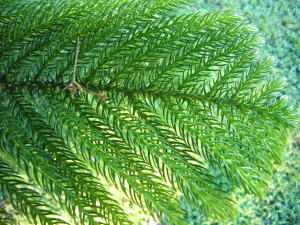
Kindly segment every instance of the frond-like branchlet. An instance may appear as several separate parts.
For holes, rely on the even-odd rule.
[[[60,217],[55,213],[53,208],[43,201],[43,196],[39,193],[33,189],[33,187],[29,184],[14,170],[7,164],[0,160],[0,186],[3,191],[3,195],[13,204],[13,206],[21,211],[32,221],[36,224],[39,223],[44,225],[49,224],[70,224],[58,218]]]
[[[15,102],[10,104],[11,113],[14,113],[20,121],[26,121],[23,128],[15,122],[16,118],[11,116],[2,109],[3,127],[3,149],[10,153],[14,158],[19,160],[18,165],[24,169],[29,177],[33,179],[43,188],[48,190],[49,192],[72,217],[76,214],[76,208],[80,209],[78,216],[82,224],[86,220],[91,224],[98,224],[97,217],[108,221],[114,221],[114,224],[125,224],[129,221],[116,201],[110,198],[110,194],[92,174],[90,170],[70,149],[68,145],[66,145],[61,137],[55,135],[55,131],[47,124],[42,115],[34,111],[34,108],[25,100],[24,96],[14,96]],[[33,134],[34,129],[40,132]]]
[[[212,167],[221,171],[233,183],[256,195],[262,195],[271,178],[274,162],[281,163],[289,130],[296,126],[296,118],[284,97],[280,96],[285,81],[279,78],[267,79],[271,66],[270,59],[257,59],[257,51],[260,41],[255,28],[230,12],[217,12],[205,14],[177,14],[176,9],[185,2],[178,0],[132,0],[128,1],[96,0],[87,1],[81,0],[45,1],[37,0],[1,1],[0,24],[1,31],[0,76],[0,187],[6,202],[14,207],[36,224],[133,224],[110,192],[103,184],[102,179],[113,184],[144,210],[163,223],[183,225],[187,223],[183,218],[184,213],[176,197],[178,191],[190,202],[209,215],[218,219],[234,218],[235,209],[229,193],[223,190],[211,171]]]

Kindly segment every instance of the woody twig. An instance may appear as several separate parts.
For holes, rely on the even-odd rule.
[[[84,90],[85,91],[93,94],[97,96],[98,96],[99,100],[105,101],[105,100],[109,99],[109,98],[105,96],[106,92],[102,92],[100,91],[97,93],[90,90],[82,86],[78,83],[76,81],[76,75],[77,69],[78,57],[80,49],[80,41],[79,37],[78,37],[76,49],[76,53],[75,57],[74,68],[73,73],[72,80],[66,87],[62,89],[62,91],[69,90],[70,92],[70,96],[72,99],[75,98],[75,94],[77,93],[77,90],[82,91]]]

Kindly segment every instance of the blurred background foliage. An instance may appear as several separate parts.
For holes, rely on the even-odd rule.
[[[260,48],[262,56],[270,55],[275,58],[275,62],[273,76],[279,76],[286,77],[288,82],[286,90],[284,94],[288,95],[290,100],[298,113],[300,110],[300,81],[300,1],[296,0],[246,0],[242,1],[236,0],[197,0],[195,4],[187,9],[187,11],[194,12],[206,12],[214,10],[234,10],[234,12],[240,14],[250,22],[257,26],[261,35],[265,41],[264,45]],[[232,198],[237,202],[238,214],[236,220],[224,222],[223,224],[234,225],[250,224],[261,225],[275,225],[287,224],[296,225],[300,223],[300,133],[299,131],[292,135],[286,153],[286,158],[283,165],[277,166],[273,179],[264,198],[260,199],[246,194],[240,189],[230,186],[220,175],[219,178],[221,184],[231,190]],[[215,225],[220,224],[207,218],[200,212],[190,207],[188,203],[183,202],[183,208],[187,211],[186,215],[192,225]]]
[[[278,76],[286,77],[288,81],[286,92],[297,111],[300,109],[300,85],[299,81],[300,75],[300,0],[246,0],[242,1],[238,0],[196,0],[195,4],[186,9],[187,12],[200,12],[204,13],[215,10],[234,10],[234,12],[243,16],[251,23],[255,24],[258,28],[265,41],[264,45],[260,48],[262,56],[271,55],[275,58],[275,63],[273,75]],[[224,222],[223,224],[234,225],[250,224],[261,225],[300,224],[300,133],[299,130],[291,138],[286,153],[286,159],[284,165],[278,166],[273,179],[264,198],[260,199],[246,194],[241,190],[236,187],[231,186],[220,174],[219,179],[220,184],[228,189],[232,193],[232,198],[237,202],[238,214],[236,220]],[[119,201],[120,201],[133,221],[138,225],[157,225],[148,215],[144,213],[126,197],[120,195]],[[213,221],[206,217],[199,211],[191,207],[186,201],[181,204],[186,211],[186,216],[189,220],[191,225],[217,225],[221,223]],[[23,225],[28,224],[12,209],[3,206],[0,195],[0,225],[9,224],[18,224]],[[9,214],[13,214],[17,221],[13,222]]]

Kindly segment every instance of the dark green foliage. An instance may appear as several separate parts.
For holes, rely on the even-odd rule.
[[[239,206],[238,215],[236,219],[221,224],[233,225],[238,224],[281,224],[279,225],[287,224],[292,225],[300,223],[300,219],[299,215],[300,209],[300,199],[299,201],[300,189],[299,182],[300,178],[299,174],[300,168],[300,157],[299,144],[297,148],[296,143],[295,143],[292,149],[288,149],[289,154],[286,159],[286,165],[279,167],[273,176],[272,182],[268,189],[266,194],[263,198],[259,199],[244,193],[239,188],[234,188],[232,191],[233,198]],[[211,219],[210,219],[194,207],[189,204],[184,200],[182,204],[187,213],[186,216],[190,223],[190,224],[195,225],[201,224],[205,225],[220,224]],[[227,183],[220,177],[220,180],[227,189],[232,189],[231,185]]]
[[[234,203],[218,183],[210,169],[219,170],[233,183],[241,187],[248,193],[259,195],[263,194],[272,175],[274,161],[281,164],[288,130],[296,126],[295,117],[285,98],[279,96],[285,82],[281,79],[265,79],[272,65],[269,59],[257,59],[257,48],[260,43],[255,28],[243,22],[242,18],[226,12],[175,15],[181,1],[152,0],[146,1],[49,1],[1,1],[1,11],[0,101],[0,187],[5,200],[36,224],[133,224],[108,189],[103,185],[103,181],[112,183],[127,195],[131,200],[160,221],[170,224],[186,224],[184,212],[175,196],[180,191],[186,200],[209,215],[220,220],[235,217]]]
[[[197,0],[195,4],[191,5],[190,10],[203,12],[217,10],[234,10],[247,18],[252,23],[258,27],[265,41],[264,45],[261,52],[262,55],[270,55],[274,56],[276,60],[275,67],[273,66],[274,74],[287,77],[288,81],[287,90],[284,92],[293,97],[289,100],[298,105],[300,98],[299,92],[300,86],[299,82],[300,62],[300,41],[299,37],[300,29],[300,1],[296,0],[263,0],[248,0],[244,1],[234,0]]]
[[[299,110],[300,89],[299,82],[299,44],[300,39],[298,38],[300,30],[299,22],[300,18],[300,2],[292,0],[288,1],[282,0],[267,0],[263,1],[255,0],[240,1],[234,0],[214,0],[206,1],[198,0],[196,4],[189,8],[191,10],[208,11],[224,9],[234,9],[238,12],[242,13],[248,20],[257,25],[262,35],[266,41],[262,49],[262,55],[271,54],[275,57],[276,61],[273,74],[287,77],[288,83],[285,93],[290,96],[289,101]],[[285,154],[285,160],[284,164],[276,168],[276,172],[273,176],[272,182],[264,197],[260,199],[247,195],[240,190],[235,188],[231,185],[223,177],[218,177],[218,181],[225,187],[231,190],[233,199],[239,204],[238,215],[236,220],[227,221],[225,224],[283,224],[290,224],[292,225],[300,223],[300,206],[299,194],[300,155],[299,146],[300,131],[294,135],[294,139],[290,140],[290,145]],[[191,224],[216,224],[216,222],[208,218],[202,213],[194,207],[183,201],[183,206],[187,212],[186,216]]]

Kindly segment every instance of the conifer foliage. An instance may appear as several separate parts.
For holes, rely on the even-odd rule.
[[[34,224],[133,224],[111,192],[103,185],[103,181],[113,183],[134,202],[164,224],[186,224],[184,213],[176,197],[180,192],[190,203],[209,215],[221,220],[234,217],[234,203],[218,183],[210,168],[218,169],[233,183],[256,195],[262,195],[271,177],[274,162],[281,163],[288,131],[295,126],[295,118],[284,97],[279,97],[285,82],[281,79],[265,79],[271,67],[269,59],[257,59],[257,48],[260,42],[255,29],[230,12],[179,14],[178,9],[184,2],[177,0],[56,0],[1,0],[0,25],[1,30],[0,55],[0,190],[5,201],[28,218]]]

